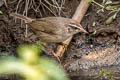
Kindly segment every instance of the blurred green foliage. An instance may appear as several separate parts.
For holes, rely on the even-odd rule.
[[[3,13],[0,9],[0,14],[4,14]]]
[[[63,69],[54,61],[49,59],[45,57],[41,57],[40,55],[42,51],[42,47],[43,48],[40,44],[34,44],[36,45],[30,44],[28,45],[20,45],[17,49],[17,53],[18,53],[20,58],[17,58],[13,56],[3,55],[0,56],[0,74],[18,74],[25,78],[27,80],[69,80]]]
[[[109,23],[113,22],[114,19],[116,19],[116,17],[120,10],[119,4],[117,5],[112,5],[113,1],[111,0],[102,0],[102,3],[100,4],[94,0],[88,0],[89,3],[93,3],[99,6],[100,7],[102,8],[98,10],[97,13],[101,12],[100,11],[104,12],[105,10],[109,11],[109,15],[108,13],[109,16],[107,20],[104,22],[107,24],[111,24]]]
[[[101,76],[107,78],[109,80],[114,80],[113,77],[113,73],[111,72],[107,72],[103,70],[101,70],[100,73]]]

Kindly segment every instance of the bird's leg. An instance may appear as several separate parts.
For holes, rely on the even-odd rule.
[[[61,64],[61,61],[58,55],[50,48],[49,48],[47,43],[43,42],[37,42],[39,43],[45,47],[45,48],[51,52],[53,56],[57,58],[57,59]]]
[[[62,45],[66,48],[64,49],[67,49],[68,44],[67,44],[63,42],[60,44]]]
[[[62,47],[66,50],[68,45],[66,43],[62,42],[63,43],[58,43],[62,46],[64,46]],[[58,53],[58,51],[56,55],[60,57],[60,58],[63,57],[64,54]]]
[[[56,54],[52,49],[47,46],[49,45],[44,45],[44,47],[48,49],[50,51],[54,57],[56,57],[59,62],[61,62],[61,61],[58,55],[56,55]]]

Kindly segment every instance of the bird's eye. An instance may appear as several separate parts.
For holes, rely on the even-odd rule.
[[[72,28],[68,27],[68,31],[71,31],[71,29]]]
[[[78,28],[80,27],[75,24],[68,24],[69,27],[76,30],[76,29],[80,29]]]

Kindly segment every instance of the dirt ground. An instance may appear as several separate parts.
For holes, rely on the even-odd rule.
[[[72,80],[107,80],[109,79],[118,80],[120,79],[119,75],[120,75],[119,69],[120,70],[119,66],[120,62],[120,54],[119,56],[120,50],[120,42],[119,38],[120,34],[119,29],[120,31],[120,16],[119,12],[116,18],[111,24],[107,25],[106,26],[105,21],[109,16],[105,15],[108,14],[108,11],[96,13],[101,8],[96,5],[91,4],[89,8],[81,23],[81,24],[90,34],[88,35],[86,35],[82,33],[76,34],[73,38],[66,52],[62,62],[65,66],[65,68],[69,75],[71,79]],[[9,16],[9,12],[14,12],[15,10],[14,6],[15,7],[17,3],[18,2],[9,3],[8,1],[8,8],[4,5],[0,7],[0,10],[4,12],[0,16],[0,53],[8,53],[6,54],[17,56],[16,53],[16,47],[18,47],[18,45],[25,43],[33,43],[37,41],[38,39],[38,37],[32,33],[31,29],[29,27],[28,30],[28,35],[29,36],[25,37],[25,24],[23,23],[21,27],[21,22],[19,19],[15,24],[14,18],[13,18]],[[65,7],[64,12],[65,13],[61,13],[62,16],[71,18],[75,11],[77,6],[79,5],[80,0],[66,0],[64,7]],[[1,77],[2,79],[7,80],[16,80],[16,75],[12,76],[11,75],[9,76]],[[30,11],[27,16],[39,18],[42,17],[38,14],[32,13],[32,11]],[[107,77],[105,76],[109,74],[100,75],[101,70],[112,74],[112,78],[108,76]],[[43,15],[43,17],[50,16],[55,16],[48,11],[47,13]],[[95,35],[91,34],[96,30],[96,34]],[[96,23],[94,27],[93,25],[94,21]],[[99,1],[101,0],[97,0]]]

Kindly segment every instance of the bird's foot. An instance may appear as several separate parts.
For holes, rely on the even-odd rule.
[[[61,63],[60,57],[50,48],[46,45],[45,48],[46,46],[47,50],[51,52],[53,56],[57,58],[57,60]]]

